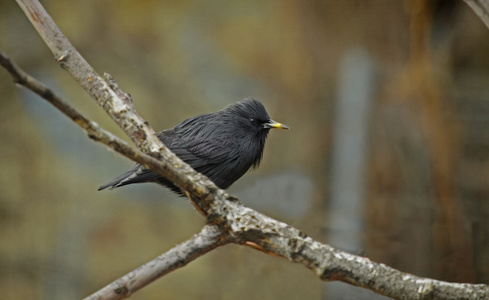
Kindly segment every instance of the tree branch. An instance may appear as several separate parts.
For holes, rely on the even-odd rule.
[[[24,71],[19,67],[4,53],[0,51],[0,63],[12,76],[15,82],[29,89],[46,100],[54,106],[78,125],[83,128],[89,137],[95,141],[103,143],[110,148],[134,161],[146,166],[151,166],[152,169],[163,174],[168,172],[168,165],[155,158],[129,146],[126,142],[120,139],[109,132],[102,129],[96,123],[91,121],[69,104],[63,100],[54,92],[31,76]],[[117,86],[113,80],[110,85]]]
[[[192,249],[190,246],[205,249],[203,253],[189,252],[182,256],[189,261],[218,246],[215,234],[219,233],[225,240],[222,244],[231,242],[239,244],[254,245],[265,252],[284,257],[290,261],[300,263],[316,273],[321,280],[338,280],[370,289],[378,293],[399,299],[489,299],[489,286],[481,285],[450,283],[414,276],[371,261],[365,258],[346,253],[316,241],[291,226],[275,220],[244,206],[234,198],[218,188],[204,176],[196,172],[172,153],[155,137],[154,132],[137,114],[128,95],[119,90],[114,83],[108,84],[97,74],[71,45],[37,1],[16,0],[53,52],[61,66],[70,73],[109,114],[144,152],[157,156],[161,161],[132,149],[115,137],[109,140],[97,139],[120,153],[140,163],[170,180],[180,187],[206,216],[209,223],[215,225],[206,228],[220,228],[216,231],[203,229],[196,239],[205,238],[209,240],[200,247],[192,243],[192,239],[184,243],[188,246],[176,247],[168,252]],[[158,271],[164,274],[174,269],[163,263],[160,268],[139,268],[106,289],[110,295],[115,288],[123,297],[140,288],[157,278]],[[73,108],[55,101],[51,102],[88,132],[89,136],[110,135],[82,116]],[[31,77],[22,77],[15,65],[7,63],[7,68],[17,82],[36,91]],[[54,93],[39,89],[41,97],[53,99]],[[163,260],[169,259],[169,255],[163,254]]]
[[[212,225],[206,225],[200,232],[185,242],[180,244],[149,262],[139,267],[89,296],[84,300],[101,300],[99,299],[111,300],[120,299],[128,297],[133,293],[155,280],[164,275],[179,268],[183,267],[198,257],[218,247],[231,242],[231,239],[222,237],[222,232],[218,226]]]
[[[467,4],[476,14],[483,21],[485,25],[489,28],[489,1],[487,0],[464,0]]]
[[[189,257],[185,258],[187,263],[201,255],[223,244],[231,242],[239,244],[256,245],[265,252],[286,258],[290,261],[300,263],[317,274],[320,279],[325,281],[338,280],[373,290],[375,292],[399,299],[412,298],[455,299],[484,299],[489,297],[489,286],[483,285],[448,283],[414,276],[371,261],[365,258],[346,253],[315,241],[300,231],[284,223],[275,220],[244,206],[221,190],[217,190],[213,205],[209,210],[208,221],[220,225],[219,229],[220,241],[214,240],[216,232],[204,229],[194,239],[204,238],[209,242],[202,245],[203,252],[193,251]],[[86,130],[90,138],[103,143],[129,158],[139,161],[143,161],[152,168],[157,169],[168,164],[131,148],[121,140],[109,133],[105,132],[61,99],[52,91],[27,74],[9,60],[4,54],[0,53],[0,64],[10,72],[16,82],[32,90],[50,102]],[[133,271],[90,297],[98,295],[96,299],[119,299],[126,296],[176,268],[168,264],[160,264],[155,267],[148,267],[156,262],[153,261]],[[185,251],[177,247],[160,256],[157,260],[168,260],[174,251]],[[184,243],[183,249],[193,245],[191,240]]]

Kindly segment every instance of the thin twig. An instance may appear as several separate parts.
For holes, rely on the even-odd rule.
[[[16,83],[23,86],[37,94],[57,108],[64,114],[85,130],[87,134],[92,140],[103,143],[110,148],[134,161],[147,166],[151,165],[151,168],[158,169],[160,173],[166,172],[168,165],[130,146],[124,141],[111,133],[101,128],[96,123],[91,121],[60,97],[53,91],[43,84],[25,72],[18,66],[4,53],[0,51],[0,63],[12,76]]]

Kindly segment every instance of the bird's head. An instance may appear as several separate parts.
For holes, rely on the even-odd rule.
[[[241,128],[245,128],[248,133],[258,136],[266,136],[269,130],[273,128],[284,129],[290,129],[287,125],[274,121],[270,118],[264,106],[260,101],[250,98],[246,98],[228,106],[224,110],[232,115]]]
[[[283,129],[289,129],[289,127],[271,119],[262,103],[257,100],[250,98],[246,98],[228,106],[222,111],[228,118],[227,124],[223,124],[223,129],[232,133],[240,140],[239,157],[246,170],[251,166],[256,168],[260,163],[263,153],[266,138],[270,129],[274,128]]]

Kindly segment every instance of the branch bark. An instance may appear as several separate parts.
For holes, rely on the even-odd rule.
[[[476,14],[483,21],[485,25],[489,28],[489,1],[487,0],[464,0],[467,4]]]
[[[1,64],[13,75],[15,81],[34,91],[49,101],[83,128],[92,139],[102,142],[123,155],[140,163],[170,180],[186,192],[193,203],[207,218],[209,224],[198,235],[167,252],[155,260],[137,269],[93,295],[91,299],[118,299],[125,297],[159,277],[179,267],[180,258],[185,264],[219,246],[230,242],[252,246],[270,254],[280,256],[290,261],[300,263],[317,274],[322,281],[338,280],[366,288],[384,295],[399,299],[489,299],[489,287],[485,285],[451,283],[422,278],[396,270],[368,259],[337,250],[330,246],[319,243],[293,227],[268,217],[241,204],[238,200],[219,189],[204,176],[196,172],[172,153],[155,137],[154,132],[139,116],[135,110],[130,97],[119,89],[114,82],[106,83],[80,55],[61,32],[38,1],[24,0],[17,1],[52,51],[60,65],[71,74],[123,129],[143,152],[133,149],[80,114],[76,110],[22,71],[7,59],[0,59]]]
[[[160,277],[168,273],[184,266],[198,257],[220,246],[232,241],[228,238],[222,239],[222,232],[218,226],[212,225],[206,225],[200,232],[187,241],[176,246],[170,250],[151,261],[141,266],[94,293],[84,300],[116,299],[120,299],[128,297],[133,293]]]

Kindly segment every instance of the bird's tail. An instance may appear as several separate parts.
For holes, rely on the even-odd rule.
[[[138,176],[138,172],[141,168],[141,165],[137,164],[124,173],[121,174],[107,183],[99,187],[98,190],[99,191],[109,188],[112,189],[123,186],[129,184],[139,182],[139,180],[135,180]]]
[[[109,182],[99,187],[98,190],[103,190],[108,188],[112,189],[131,184],[135,183],[154,182],[161,178],[160,175],[149,170],[139,164],[137,164],[124,173],[118,176]]]

